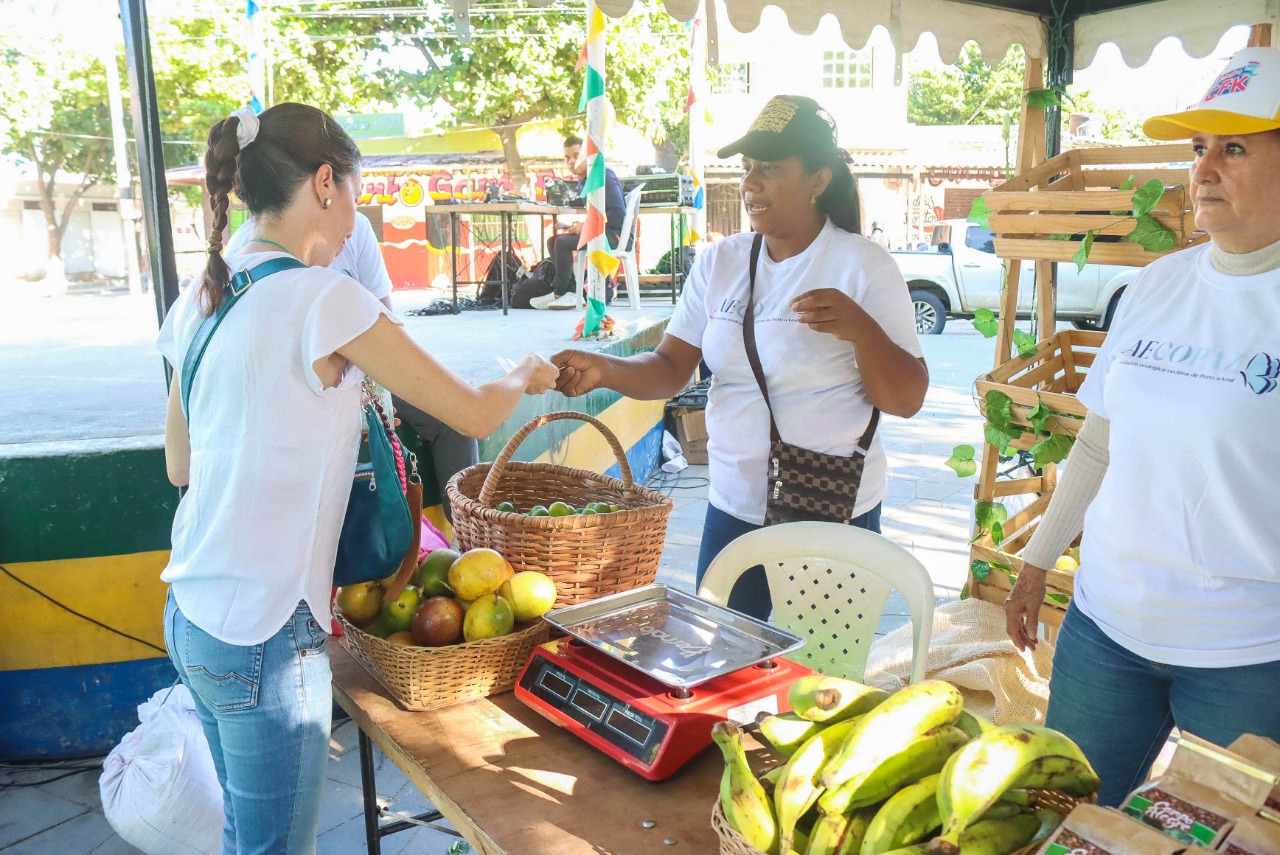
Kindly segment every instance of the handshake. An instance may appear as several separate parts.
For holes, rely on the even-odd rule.
[[[602,386],[607,362],[602,355],[574,349],[566,349],[555,354],[549,360],[536,353],[527,354],[519,363],[500,357],[499,362],[507,372],[507,378],[523,384],[525,394],[534,395],[542,394],[553,389],[569,397],[580,396]]]

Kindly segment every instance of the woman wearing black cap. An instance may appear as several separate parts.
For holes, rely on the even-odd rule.
[[[697,571],[699,583],[712,559],[732,540],[764,525],[771,415],[748,359],[743,333],[750,293],[754,295],[751,327],[781,440],[813,451],[849,457],[879,411],[906,418],[919,411],[929,382],[905,282],[888,252],[860,235],[860,210],[853,178],[836,142],[835,124],[812,98],[778,95],[767,104],[744,137],[719,151],[720,158],[743,155],[742,195],[754,232],[730,236],[702,251],[691,272],[680,303],[656,351],[626,358],[566,349],[551,360],[562,369],[557,389],[573,397],[603,386],[641,400],[667,399],[682,391],[702,358],[715,374],[706,409],[711,488]],[[877,434],[872,437],[851,524],[879,532],[881,504],[887,485],[885,452]],[[762,567],[741,576],[728,605],[763,619],[772,606]],[[759,246],[753,284],[751,274],[753,245]]]
[[[1196,227],[1210,236],[1210,243],[1161,257],[1143,270],[1126,289],[1108,334],[1077,396],[1090,409],[1046,514],[1024,552],[1025,565],[1005,605],[1009,636],[1020,649],[1035,648],[1039,610],[1046,591],[1046,572],[1083,528],[1075,592],[1057,639],[1046,723],[1077,741],[1103,781],[1099,803],[1114,806],[1142,782],[1173,726],[1225,746],[1246,732],[1280,740],[1280,528],[1274,520],[1280,501],[1280,446],[1274,434],[1280,413],[1280,49],[1257,47],[1239,51],[1192,110],[1148,119],[1143,131],[1153,139],[1185,140]]]

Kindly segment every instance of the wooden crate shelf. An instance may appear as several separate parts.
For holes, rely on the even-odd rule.
[[[985,397],[989,391],[998,390],[1012,398],[1010,423],[1029,431],[1033,428],[1027,414],[1042,402],[1050,409],[1064,416],[1052,416],[1047,423],[1048,431],[1075,436],[1088,412],[1075,396],[1105,338],[1105,333],[1067,329],[1038,344],[1035,353],[1027,357],[1015,357],[975,381],[980,410],[986,415]],[[1034,441],[1034,437],[1027,435],[1017,447],[1025,446]]]

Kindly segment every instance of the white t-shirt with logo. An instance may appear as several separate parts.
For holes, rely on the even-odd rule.
[[[364,214],[357,212],[353,232],[329,268],[344,273],[364,286],[375,297],[381,300],[391,295],[393,288],[372,224]],[[224,250],[225,255],[241,253],[252,238],[253,220],[250,216],[231,236]],[[257,243],[254,249],[260,249],[270,245]]]
[[[303,599],[316,619],[328,631],[333,568],[361,438],[361,371],[349,364],[337,387],[326,388],[312,366],[369,329],[388,310],[353,279],[331,269],[314,267],[278,272],[255,283],[230,310],[210,340],[189,393],[189,426],[191,446],[190,485],[174,516],[171,557],[163,574],[184,614],[201,629],[229,644],[252,645],[264,642],[278,631]],[[204,318],[194,300],[198,288],[190,287],[179,296],[165,318],[156,344],[179,373],[189,345]],[[262,252],[227,257],[232,272],[251,267],[284,253]]]
[[[762,248],[757,269],[755,323],[757,348],[781,438],[786,442],[823,453],[849,456],[867,427],[873,408],[865,393],[853,345],[802,325],[789,303],[807,291],[830,286],[847,294],[877,321],[891,340],[915,357],[922,356],[912,305],[904,279],[889,253],[866,238],[843,231],[828,221],[814,242],[799,255],[775,263]],[[699,348],[714,376],[706,410],[711,505],[754,525],[763,523],[766,504],[767,459],[770,442],[769,413],[746,355],[741,326],[749,289],[749,259],[754,234],[730,235],[702,252],[692,270],[666,333]],[[868,512],[883,500],[887,486],[886,458],[878,429],[867,457],[854,516]]]
[[[1110,464],[1097,495],[1086,513],[1075,604],[1118,644],[1149,660],[1180,666],[1231,667],[1280,660],[1280,443],[1275,436],[1280,417],[1280,272],[1228,277],[1213,268],[1207,246],[1180,252],[1152,263],[1129,285],[1106,340],[1077,396],[1090,410],[1110,420]]]

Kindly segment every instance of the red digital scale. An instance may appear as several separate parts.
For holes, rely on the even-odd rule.
[[[515,695],[533,709],[648,780],[666,779],[711,743],[711,728],[722,719],[748,725],[761,711],[773,713],[789,710],[787,691],[796,679],[813,671],[782,656],[804,645],[799,636],[664,585],[652,585],[550,612],[545,619],[570,635],[536,647],[518,678]]]

